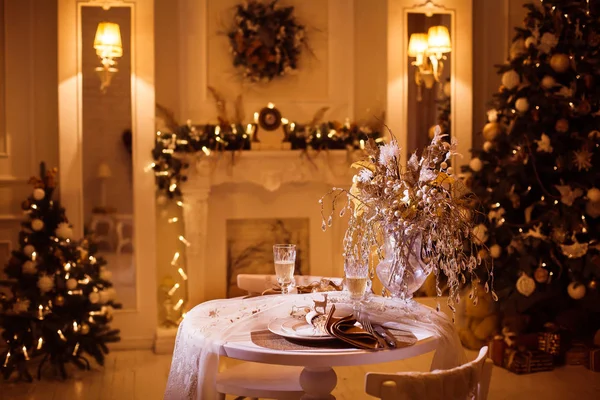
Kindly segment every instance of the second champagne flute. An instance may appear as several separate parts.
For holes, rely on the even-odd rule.
[[[369,275],[368,262],[362,262],[354,260],[345,260],[345,273],[346,287],[353,304],[353,310],[356,312],[360,311],[360,303],[364,296],[367,290],[369,281]]]
[[[296,246],[292,244],[277,244],[273,246],[275,272],[278,284],[281,288],[282,294],[288,294],[293,286],[294,284],[294,272],[296,257]]]

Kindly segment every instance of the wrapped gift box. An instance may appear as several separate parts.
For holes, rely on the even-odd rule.
[[[495,365],[499,366],[503,366],[504,360],[504,355],[507,348],[508,347],[503,336],[495,336],[489,343],[489,348],[488,357],[492,360]]]
[[[510,349],[506,351],[504,364],[506,369],[517,374],[524,374],[545,371],[549,371],[554,369],[554,356],[539,350]]]
[[[547,327],[547,331],[538,334],[538,350],[548,353],[558,358],[562,358],[566,350],[565,347],[566,342],[565,333],[561,331],[553,324],[549,324]]]
[[[594,348],[589,351],[589,363],[588,361],[587,367],[591,370],[596,372],[600,372],[600,348]]]
[[[578,343],[573,345],[570,349],[566,351],[565,356],[565,365],[587,365],[589,360],[590,350],[583,344]]]

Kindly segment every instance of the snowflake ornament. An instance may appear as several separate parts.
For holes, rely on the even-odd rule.
[[[592,166],[592,153],[585,147],[584,147],[578,151],[574,151],[573,161],[574,165],[578,168],[579,171],[584,170],[589,170]]]
[[[550,140],[549,136],[544,133],[543,132],[540,139],[535,141],[537,144],[537,151],[540,152],[544,152],[549,153],[553,152],[553,148],[551,144],[551,140]]]

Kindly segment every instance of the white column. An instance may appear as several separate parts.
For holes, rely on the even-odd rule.
[[[204,282],[206,258],[206,240],[208,228],[208,201],[210,190],[210,176],[209,172],[210,166],[207,158],[202,158],[196,162],[192,162],[189,169],[187,182],[183,185],[184,217],[184,226],[185,238],[191,243],[186,249],[186,257],[188,281],[188,297],[187,310],[203,301],[205,289]]]

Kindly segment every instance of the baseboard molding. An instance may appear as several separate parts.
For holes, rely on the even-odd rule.
[[[172,354],[174,349],[175,341],[177,333],[177,328],[157,328],[157,330],[154,342],[154,350],[155,354]]]
[[[153,348],[153,338],[139,337],[141,338],[123,338],[118,342],[108,344],[110,350],[120,351],[123,350],[145,350]]]

